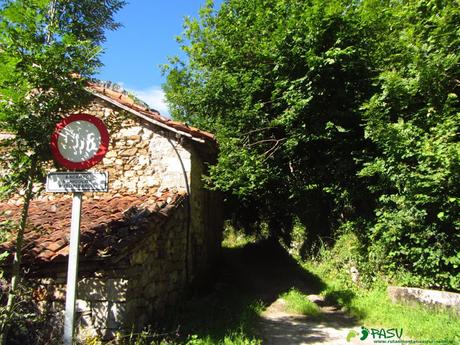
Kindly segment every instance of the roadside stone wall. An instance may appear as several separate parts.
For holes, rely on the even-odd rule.
[[[417,288],[405,287],[389,286],[387,290],[389,296],[393,303],[403,302],[410,304],[422,304],[429,307],[446,309],[451,310],[460,316],[460,294],[452,292]]]
[[[187,207],[184,203],[175,210],[172,218],[163,226],[149,228],[149,236],[136,248],[128,255],[118,262],[99,265],[99,269],[93,272],[93,266],[81,264],[76,303],[77,315],[78,338],[83,341],[85,338],[97,336],[107,340],[116,338],[118,334],[128,334],[132,331],[137,332],[141,331],[144,326],[157,322],[165,315],[168,308],[173,307],[182,298],[186,285],[186,228]],[[39,306],[43,312],[51,313],[62,321],[65,307],[65,287],[66,279],[65,272],[56,272],[52,277],[39,279],[39,284],[34,294],[40,298]]]

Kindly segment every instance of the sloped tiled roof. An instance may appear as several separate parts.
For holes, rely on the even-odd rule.
[[[143,115],[163,126],[172,130],[215,145],[216,141],[213,134],[188,125],[182,122],[174,121],[163,116],[157,111],[148,108],[139,104],[130,96],[98,84],[89,82],[88,85],[88,90],[96,96],[109,98],[112,103],[121,107],[127,107],[135,113],[138,114]]]
[[[160,197],[130,196],[123,196],[97,200],[92,199],[83,201],[80,236],[80,260],[94,260],[110,257],[115,257],[137,243],[154,224],[159,224],[165,221],[182,201],[186,195],[166,191]],[[57,201],[32,201],[30,205],[28,223],[24,239],[23,250],[23,264],[28,265],[37,265],[60,261],[68,256],[70,229],[71,199],[61,199]],[[18,220],[21,212],[21,207],[5,203],[0,203],[0,222],[7,220]],[[7,251],[12,252],[15,248],[15,242],[8,242],[0,245],[0,252]]]

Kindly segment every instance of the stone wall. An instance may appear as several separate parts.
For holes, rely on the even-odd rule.
[[[98,169],[105,169],[109,172],[111,193],[124,194],[153,194],[164,188],[179,188],[187,191],[186,179],[190,180],[191,147],[185,143],[179,143],[172,133],[165,130],[159,130],[149,123],[142,123],[123,113],[125,119],[116,127],[111,129],[111,140],[109,151]],[[112,123],[110,116],[119,116],[110,108],[104,107],[103,101],[95,101],[89,111],[89,112],[100,116],[101,113],[110,114],[107,123]]]
[[[401,302],[411,304],[422,304],[429,307],[446,309],[451,310],[460,316],[460,294],[451,292],[416,288],[405,287],[389,286],[388,289],[388,294],[393,303]]]
[[[202,179],[193,177],[204,175],[206,167],[202,160],[196,159],[197,155],[192,155],[191,174],[192,178],[190,187],[191,193],[191,237],[190,241],[192,246],[191,250],[190,271],[193,272],[193,278],[197,277],[206,280],[206,276],[209,272],[215,262],[215,258],[219,257],[222,239],[222,231],[221,233],[223,215],[221,194],[217,192],[212,192],[206,189]]]
[[[115,338],[117,334],[128,334],[132,331],[137,332],[141,331],[144,326],[157,322],[165,315],[167,310],[177,304],[183,295],[186,285],[186,230],[187,207],[184,201],[175,211],[167,222],[160,226],[152,226],[147,237],[128,255],[119,261],[100,264],[98,269],[93,271],[94,264],[82,263],[80,268],[81,274],[77,290],[77,316],[78,338],[83,339],[89,337],[98,336],[106,340]],[[57,272],[53,277],[40,279],[35,295],[40,297],[39,305],[44,312],[50,312],[54,315],[59,315],[62,320],[65,301],[65,285],[66,279],[65,272]]]
[[[177,138],[174,133],[157,127],[123,111],[119,111],[110,104],[96,97],[86,111],[103,119],[109,128],[111,137],[109,151],[101,165],[94,168],[109,171],[109,195],[123,195],[127,194],[154,195],[166,188],[181,191],[190,195],[187,206],[187,222],[186,229],[188,240],[187,250],[189,255],[188,262],[187,278],[190,282],[207,274],[220,250],[222,222],[222,201],[219,193],[205,190],[202,177],[206,172],[208,163],[195,145],[188,141]],[[93,197],[107,197],[99,193],[95,193]]]

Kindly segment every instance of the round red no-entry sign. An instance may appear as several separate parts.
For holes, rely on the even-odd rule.
[[[94,116],[86,114],[74,114],[65,118],[57,124],[54,132],[51,137],[51,151],[57,162],[61,165],[71,170],[83,170],[91,167],[100,162],[107,152],[109,143],[109,135],[106,127],[100,119]]]

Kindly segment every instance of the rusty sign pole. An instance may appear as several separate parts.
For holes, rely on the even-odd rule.
[[[71,227],[70,236],[69,255],[67,276],[66,297],[64,328],[64,345],[72,345],[74,336],[75,308],[77,286],[78,266],[79,243],[81,214],[82,198],[82,192],[75,192],[74,191],[72,201]]]

